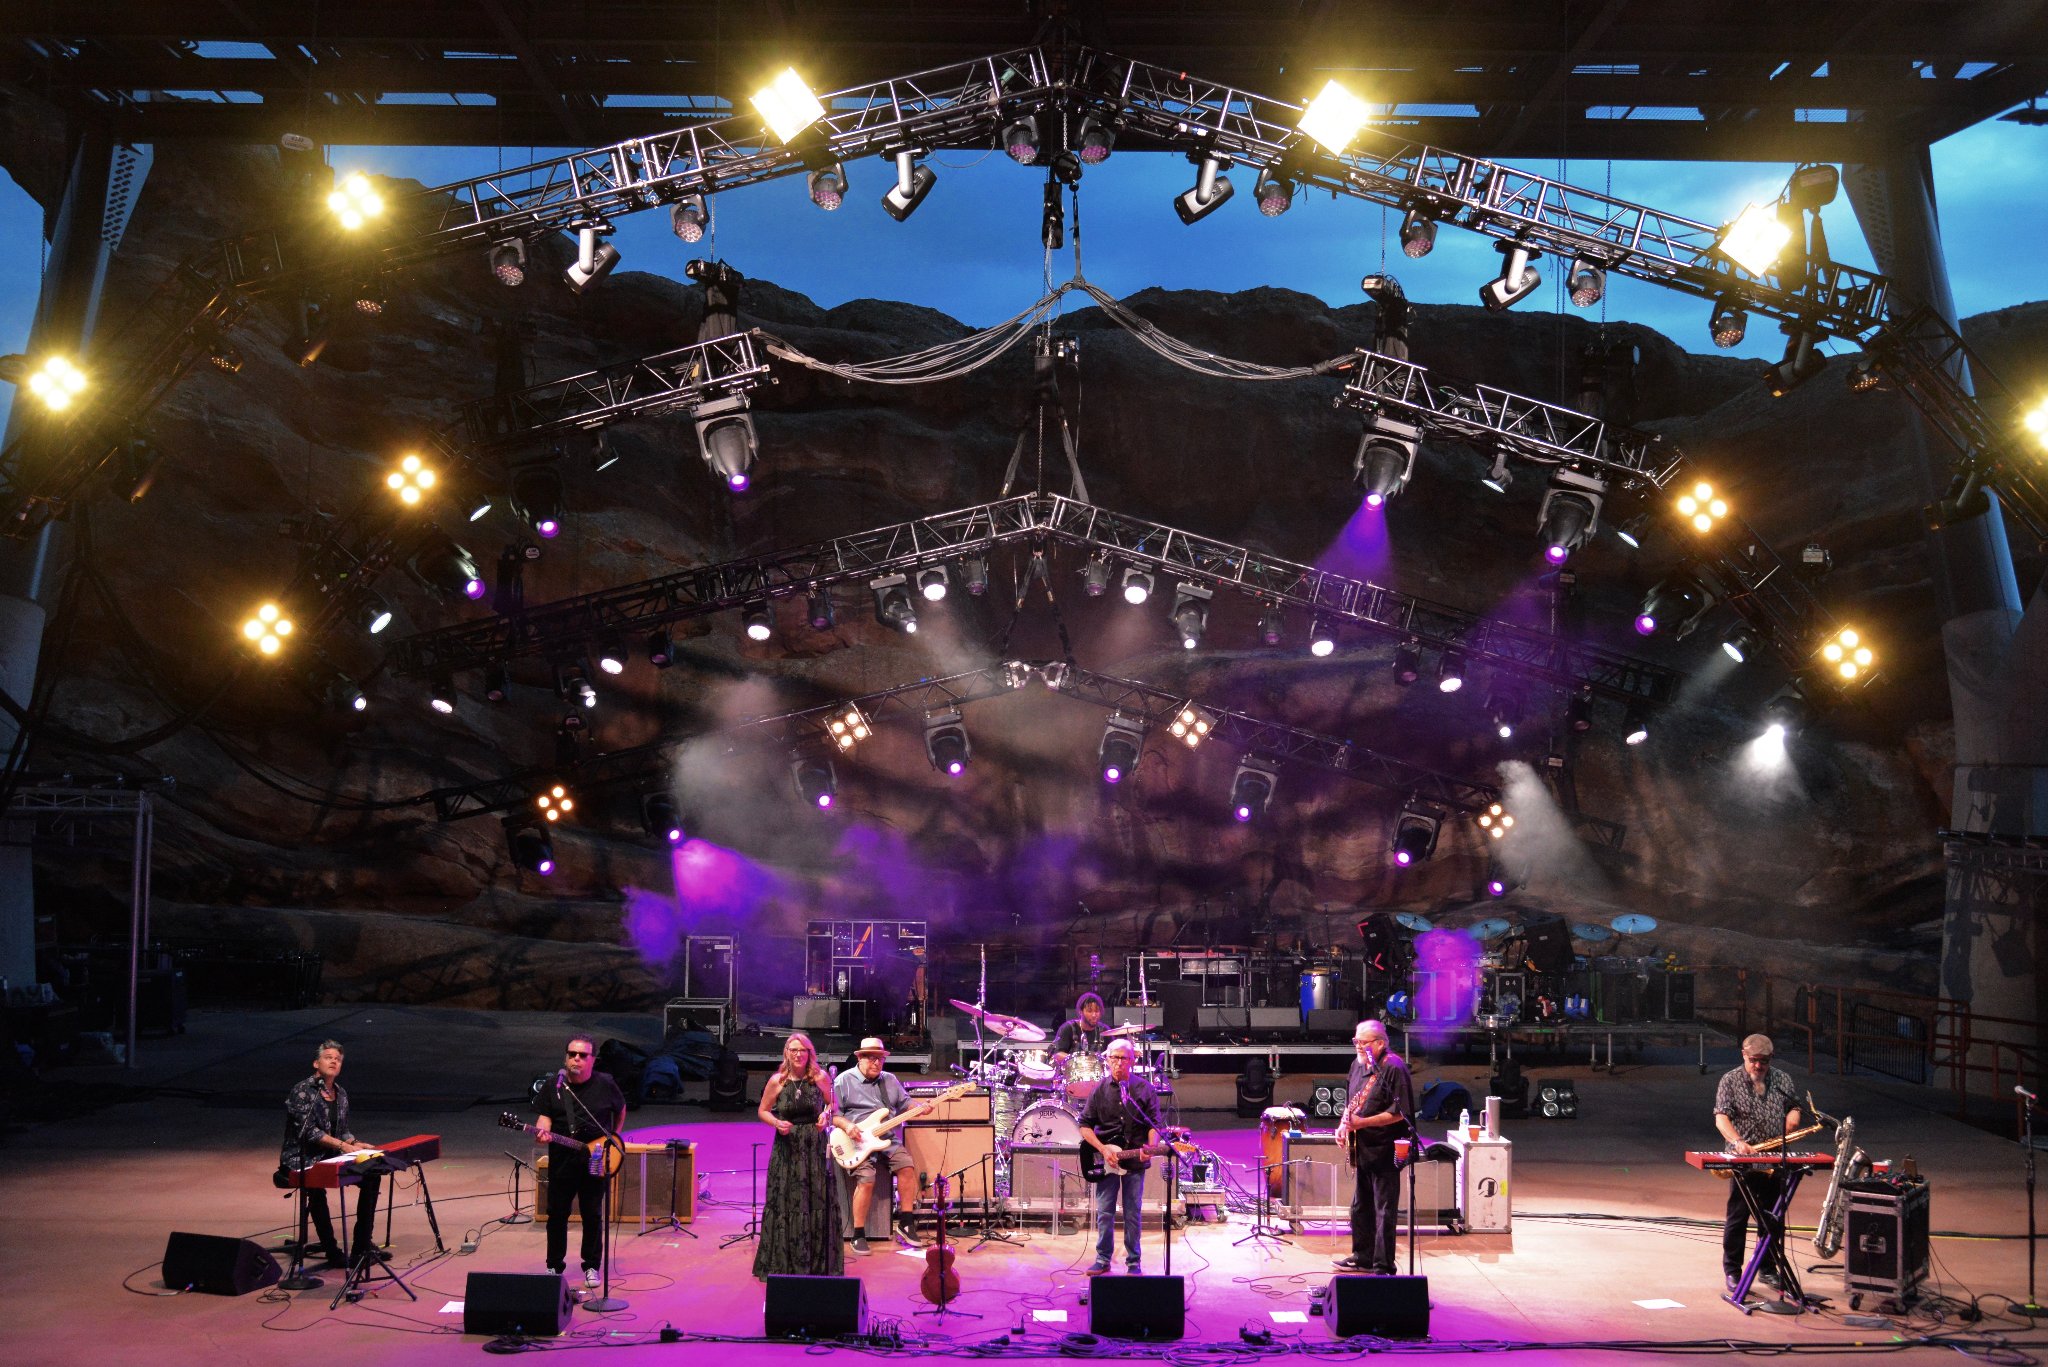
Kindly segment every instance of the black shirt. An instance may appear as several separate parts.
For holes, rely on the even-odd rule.
[[[593,1122],[589,1111],[615,1131],[622,1120],[625,1110],[625,1097],[612,1076],[603,1072],[594,1072],[587,1081],[562,1087],[550,1086],[544,1089],[536,1103],[536,1111],[550,1118],[553,1132],[586,1142],[601,1137],[604,1132]],[[574,1093],[575,1101],[570,1100],[569,1093]]]
[[[1078,1017],[1065,1022],[1057,1029],[1052,1046],[1053,1052],[1064,1054],[1093,1054],[1102,1052],[1104,1046],[1103,1027],[1099,1024],[1091,1029],[1085,1026]]]
[[[1411,1077],[1403,1059],[1389,1049],[1374,1066],[1354,1059],[1348,1079],[1348,1097],[1354,1100],[1365,1093],[1354,1114],[1356,1120],[1395,1111],[1403,1118],[1401,1122],[1388,1126],[1377,1126],[1352,1133],[1353,1143],[1389,1146],[1397,1139],[1411,1136],[1415,1107]]]
[[[1080,1126],[1092,1130],[1103,1143],[1119,1147],[1136,1148],[1146,1143],[1158,1122],[1159,1098],[1147,1082],[1134,1077],[1120,1086],[1114,1079],[1105,1078],[1091,1095],[1079,1118]]]

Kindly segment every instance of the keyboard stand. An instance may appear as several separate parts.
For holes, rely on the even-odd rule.
[[[1790,1259],[1778,1257],[1788,1210],[1807,1168],[1790,1163],[1764,1169],[1783,1173],[1783,1182],[1779,1195],[1767,1213],[1754,1189],[1738,1171],[1732,1178],[1737,1184],[1758,1231],[1755,1246],[1735,1289],[1722,1298],[1746,1315],[1759,1310],[1773,1314],[1800,1314],[1806,1306],[1803,1295],[1791,1272]],[[1774,1260],[1780,1265],[1780,1276],[1787,1278],[1784,1299],[1756,1304],[1748,1303],[1747,1296],[1756,1278]]]

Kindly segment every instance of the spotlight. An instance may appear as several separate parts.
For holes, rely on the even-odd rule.
[[[971,746],[959,710],[953,710],[927,715],[924,725],[924,744],[928,760],[934,770],[955,777],[963,772],[971,753]]]
[[[1811,720],[1811,708],[1797,682],[1788,684],[1766,702],[1763,711],[1766,735],[1772,735],[1781,740],[1797,736]]]
[[[1675,507],[1679,514],[1688,520],[1695,531],[1704,534],[1713,530],[1719,521],[1728,517],[1729,507],[1726,501],[1716,495],[1710,482],[1700,481],[1676,500]]]
[[[1725,258],[1751,275],[1760,277],[1770,270],[1793,238],[1794,228],[1781,217],[1776,205],[1765,206],[1751,202],[1735,219],[1720,230],[1715,249]]]
[[[452,715],[456,709],[457,695],[448,671],[443,670],[435,674],[430,685],[429,704],[433,711],[442,715]]]
[[[294,623],[276,603],[265,602],[241,626],[242,635],[258,652],[267,657],[277,655],[294,629]]]
[[[1495,243],[1495,250],[1503,255],[1503,263],[1499,276],[1480,287],[1479,294],[1482,304],[1490,311],[1503,311],[1526,297],[1541,285],[1541,274],[1529,264],[1539,254],[1526,243],[1510,240]]]
[[[1434,247],[1437,233],[1437,223],[1423,214],[1422,208],[1414,207],[1406,212],[1399,230],[1399,238],[1404,254],[1414,260],[1428,256]]]
[[[711,212],[706,198],[701,194],[691,194],[674,204],[671,210],[671,226],[675,236],[684,243],[696,244],[704,239],[711,220]]]
[[[1262,168],[1257,177],[1254,190],[1255,202],[1261,214],[1268,217],[1278,217],[1285,213],[1290,206],[1295,190],[1293,182],[1277,173],[1271,168]]]
[[[1370,106],[1332,78],[1304,110],[1296,127],[1335,156],[1342,156],[1347,146],[1370,118]]]
[[[1144,730],[1142,724],[1122,717],[1118,714],[1109,718],[1098,750],[1099,768],[1103,781],[1110,784],[1118,784],[1137,767],[1143,746]]]
[[[648,634],[645,643],[645,653],[650,663],[658,668],[669,668],[674,662],[674,653],[672,637],[666,627],[657,627]]]
[[[1175,597],[1170,616],[1171,621],[1184,649],[1193,650],[1199,646],[1207,625],[1209,604],[1213,597],[1213,590],[1208,587],[1184,581],[1176,585]]]
[[[380,281],[372,279],[357,286],[352,292],[352,303],[357,312],[367,317],[382,316],[388,305],[388,298]]]
[[[587,664],[572,660],[555,665],[555,690],[559,698],[573,701],[586,710],[594,708],[596,701],[596,691],[589,677]],[[580,725],[582,720],[571,713],[569,724]]]
[[[1566,725],[1571,732],[1582,734],[1589,732],[1593,725],[1593,692],[1591,686],[1582,684],[1569,697],[1566,710]]]
[[[1843,628],[1826,642],[1820,652],[1824,661],[1830,665],[1838,678],[1844,682],[1852,682],[1874,665],[1874,652],[1863,641],[1859,632],[1852,628]]]
[[[1572,303],[1579,307],[1590,307],[1600,302],[1604,295],[1606,270],[1600,264],[1581,255],[1573,259],[1566,278],[1567,293]]]
[[[1412,425],[1396,421],[1383,414],[1374,414],[1366,421],[1354,459],[1353,481],[1363,495],[1365,506],[1376,509],[1404,490],[1412,476],[1419,450],[1419,429]]]
[[[465,514],[465,522],[478,522],[491,511],[494,505],[494,500],[490,494],[479,490],[468,494],[460,500],[459,505]]]
[[[394,614],[382,597],[369,590],[363,590],[354,601],[352,611],[358,625],[369,635],[380,634],[390,623]]]
[[[1276,606],[1269,606],[1260,615],[1258,628],[1261,641],[1268,647],[1275,647],[1280,645],[1284,639],[1285,631],[1285,621],[1283,612]]]
[[[1403,640],[1395,650],[1392,663],[1397,683],[1405,687],[1414,683],[1419,679],[1421,670],[1421,647],[1418,639],[1410,637]]]
[[[337,675],[328,683],[327,694],[328,705],[338,711],[361,713],[367,711],[369,703],[367,696],[362,689],[344,676]]]
[[[436,484],[436,472],[416,453],[408,453],[401,460],[398,466],[386,476],[386,485],[402,503],[409,507],[417,506]]]
[[[1326,658],[1332,655],[1336,647],[1335,635],[1331,625],[1319,617],[1312,624],[1309,636],[1309,651],[1315,658]]]
[[[871,731],[868,721],[857,705],[849,704],[844,712],[827,720],[827,731],[837,749],[841,752],[850,752],[860,743],[869,738]]]
[[[792,67],[787,68],[751,97],[751,101],[770,131],[785,145],[824,116],[826,111],[821,102]]]
[[[1695,629],[1699,621],[1717,600],[1690,571],[1679,570],[1660,581],[1645,595],[1634,623],[1637,634],[1647,636],[1668,629],[1675,639],[1684,639]]]
[[[757,457],[758,443],[745,395],[734,395],[697,405],[692,412],[701,456],[732,492],[742,492],[751,485],[750,471]]]
[[[1825,368],[1827,358],[1818,348],[1818,336],[1791,323],[1783,328],[1788,339],[1784,355],[1778,363],[1765,371],[1764,386],[1773,397],[1781,397]]]
[[[514,238],[492,245],[488,255],[488,262],[492,275],[507,287],[518,287],[524,283],[526,276],[527,250],[523,240]]]
[[[509,695],[509,679],[507,666],[501,662],[494,661],[484,666],[482,694],[487,701],[497,703],[505,702]]]
[[[941,565],[927,567],[917,571],[915,581],[920,594],[927,602],[940,602],[946,597],[948,589],[948,578],[945,568]]]
[[[1141,605],[1147,601],[1153,590],[1155,578],[1151,572],[1136,566],[1126,567],[1122,580],[1122,590],[1125,601],[1132,605]]]
[[[879,623],[907,634],[916,634],[917,620],[906,577],[900,574],[877,577],[869,584],[874,600],[874,610]]]
[[[1762,644],[1758,632],[1746,625],[1738,625],[1730,630],[1721,641],[1721,650],[1736,664],[1744,664],[1760,650]]]
[[[1081,571],[1085,595],[1092,597],[1099,597],[1106,591],[1110,574],[1110,566],[1106,557],[1098,553],[1089,557]]]
[[[551,465],[530,465],[513,472],[510,501],[514,510],[541,538],[552,539],[560,533],[564,512],[564,488],[560,473]]]
[[[882,198],[883,207],[897,222],[905,221],[919,206],[935,184],[936,176],[929,166],[915,160],[918,154],[910,149],[895,153],[897,172],[896,181]]]
[[[1237,765],[1232,781],[1229,802],[1232,816],[1240,823],[1249,823],[1265,816],[1277,782],[1276,769],[1266,761],[1246,758]]]
[[[225,374],[239,374],[245,363],[242,355],[237,348],[223,338],[216,337],[208,342],[206,360]]]
[[[986,555],[967,555],[961,559],[959,573],[963,587],[970,596],[979,597],[986,593],[989,585],[988,566]]]
[[[2048,399],[2043,399],[2023,415],[2022,422],[2023,428],[2034,437],[2039,444],[2048,447]]]
[[[326,202],[343,229],[354,232],[370,219],[381,215],[385,203],[362,172],[355,172],[342,179],[328,196]]]
[[[1170,734],[1181,741],[1190,749],[1196,748],[1210,736],[1214,726],[1213,715],[1189,703],[1178,712],[1169,727]]]
[[[1630,704],[1626,712],[1623,733],[1624,743],[1634,746],[1644,743],[1649,737],[1649,723],[1647,706],[1639,702]]]
[[[1832,165],[1821,162],[1798,166],[1787,181],[1786,200],[1797,211],[1814,212],[1835,201],[1839,186],[1839,171]]]
[[[1553,473],[1539,512],[1539,533],[1547,563],[1560,566],[1597,530],[1606,490],[1605,482],[1596,476],[1562,466]]]
[[[600,635],[596,658],[600,670],[608,675],[617,676],[622,674],[629,660],[630,653],[623,635],[617,628],[608,628]]]
[[[665,839],[670,845],[682,844],[684,833],[673,798],[666,791],[643,794],[640,799],[640,815],[645,834]]]
[[[1089,165],[1096,165],[1108,159],[1113,149],[1114,129],[1108,124],[1089,114],[1081,120],[1075,139],[1075,149],[1081,161]]]
[[[564,784],[552,784],[535,795],[535,805],[542,818],[549,823],[556,823],[575,809],[575,800]]]
[[[848,178],[843,165],[836,163],[830,166],[810,171],[807,177],[807,189],[812,202],[818,207],[827,211],[834,211],[840,208],[848,191]]]
[[[1487,703],[1487,712],[1499,738],[1504,740],[1511,739],[1522,718],[1523,700],[1519,690],[1496,681],[1490,692]]]
[[[513,862],[519,868],[545,877],[554,871],[555,863],[550,839],[544,830],[530,823],[507,820],[506,827],[508,842]]]
[[[1411,800],[1398,815],[1392,843],[1393,858],[1396,865],[1404,868],[1429,859],[1434,854],[1442,818],[1440,814]]]
[[[1745,339],[1747,315],[1731,298],[1724,296],[1716,300],[1709,322],[1710,337],[1716,346],[1725,349],[1739,345]]]
[[[55,355],[46,358],[39,367],[27,376],[26,387],[50,412],[66,411],[87,386],[86,375],[65,356]],[[20,383],[20,366],[25,363],[25,358],[11,356],[8,377]]]
[[[1489,897],[1500,898],[1507,896],[1520,886],[1520,879],[1510,874],[1498,859],[1489,854],[1489,864],[1485,886],[1486,893]]]
[[[810,590],[806,598],[806,610],[808,623],[813,630],[829,630],[835,626],[836,620],[832,600],[828,588],[817,587]]]
[[[1494,802],[1478,816],[1477,823],[1491,840],[1501,840],[1514,825],[1514,817],[1506,811],[1502,803]]]
[[[1613,527],[1616,537],[1632,550],[1640,549],[1641,538],[1648,525],[1649,519],[1647,512],[1638,512]]]
[[[1015,162],[1022,165],[1034,165],[1038,163],[1042,146],[1037,118],[1028,114],[1006,126],[1001,133],[1001,142],[1004,152]]]
[[[1175,198],[1174,207],[1183,224],[1191,225],[1211,213],[1231,197],[1234,189],[1227,177],[1219,173],[1231,164],[1225,159],[1212,154],[1204,156],[1190,153],[1188,159],[1199,167],[1197,185]]]
[[[742,616],[743,628],[748,639],[757,642],[766,642],[772,637],[774,619],[771,603],[765,599],[746,606]]]
[[[1438,668],[1438,689],[1447,694],[1460,691],[1465,683],[1466,659],[1462,651],[1448,650],[1440,658]]]
[[[821,810],[831,808],[836,798],[836,773],[830,759],[813,756],[799,756],[791,762],[792,779],[799,798],[807,804]]]
[[[1491,466],[1487,475],[1482,478],[1481,483],[1492,491],[1505,495],[1509,490],[1513,481],[1513,474],[1505,449],[1497,448],[1494,453]]]
[[[599,241],[600,229],[594,226],[583,226],[578,229],[578,258],[565,269],[565,279],[575,293],[582,294],[610,273],[620,259],[619,251],[608,242]]]

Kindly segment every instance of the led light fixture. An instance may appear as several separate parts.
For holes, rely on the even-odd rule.
[[[1140,567],[1132,566],[1126,568],[1122,580],[1122,591],[1125,601],[1132,605],[1141,605],[1147,601],[1153,590],[1155,580],[1152,573]]]
[[[1482,304],[1490,311],[1503,311],[1525,298],[1541,285],[1541,275],[1530,263],[1539,253],[1527,243],[1509,240],[1494,243],[1495,249],[1504,256],[1500,274],[1480,287],[1479,294]]]
[[[1399,238],[1404,254],[1412,259],[1420,259],[1430,254],[1435,244],[1437,233],[1437,222],[1425,215],[1420,207],[1407,210],[1400,227]]]
[[[1721,229],[1716,249],[1725,258],[1753,276],[1762,276],[1769,271],[1792,240],[1796,229],[1782,218],[1776,205],[1762,205],[1752,202],[1731,222]]]
[[[890,216],[900,222],[906,220],[919,206],[935,184],[936,175],[929,166],[917,160],[919,153],[911,149],[894,153],[897,173],[895,182],[882,198],[883,206]]]
[[[743,630],[748,639],[757,642],[766,642],[772,637],[774,620],[772,604],[764,599],[745,606],[742,615]]]
[[[600,228],[595,226],[583,226],[578,229],[578,257],[564,270],[565,279],[575,293],[583,294],[611,272],[620,259],[620,252],[609,243],[600,240]]]
[[[767,85],[753,95],[750,100],[770,131],[785,145],[825,116],[826,111],[821,101],[792,66],[781,72]]]
[[[1606,494],[1606,482],[1596,475],[1561,466],[1553,473],[1539,512],[1539,537],[1547,563],[1560,566],[1598,530],[1600,513]]]
[[[1192,650],[1198,647],[1206,628],[1210,601],[1213,597],[1213,590],[1205,586],[1185,581],[1177,584],[1170,619],[1184,649]]]
[[[700,453],[708,466],[732,492],[741,492],[750,487],[751,473],[758,451],[758,443],[746,396],[739,394],[699,404],[692,411]]]
[[[879,577],[870,581],[876,619],[882,624],[907,634],[915,634],[918,626],[915,609],[906,577],[901,573]]]
[[[1144,732],[1142,724],[1116,714],[1107,720],[1103,737],[1098,750],[1099,770],[1104,783],[1116,785],[1136,769],[1142,751]]]
[[[1230,813],[1238,823],[1249,823],[1265,816],[1277,783],[1277,771],[1271,763],[1247,757],[1238,764],[1233,775],[1229,797]]]
[[[1232,196],[1232,183],[1221,172],[1229,166],[1229,160],[1212,155],[1189,154],[1189,160],[1198,166],[1198,177],[1196,185],[1175,198],[1174,207],[1182,222],[1191,225],[1216,210]]]
[[[1370,118],[1370,106],[1332,78],[1305,109],[1296,127],[1335,156],[1342,156],[1348,145]]]
[[[848,178],[843,165],[836,163],[830,166],[812,170],[807,177],[807,186],[809,197],[816,206],[827,211],[834,211],[840,208],[848,191]]]
[[[924,743],[928,760],[934,770],[954,777],[963,772],[971,755],[971,745],[958,708],[927,715],[924,725]]]

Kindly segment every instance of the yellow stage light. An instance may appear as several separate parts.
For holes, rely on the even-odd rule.
[[[351,231],[358,229],[369,219],[381,215],[385,204],[364,174],[356,172],[344,178],[327,197],[327,203],[344,229]]]
[[[1342,155],[1349,143],[1369,120],[1370,106],[1332,78],[1304,111],[1296,127],[1334,155]]]
[[[1793,228],[1778,217],[1776,206],[1750,203],[1733,222],[1723,228],[1718,246],[1721,254],[1752,275],[1761,276],[1773,266],[1793,237]]]
[[[777,138],[786,144],[825,115],[825,107],[793,68],[786,69],[769,84],[752,97],[754,107]]]

